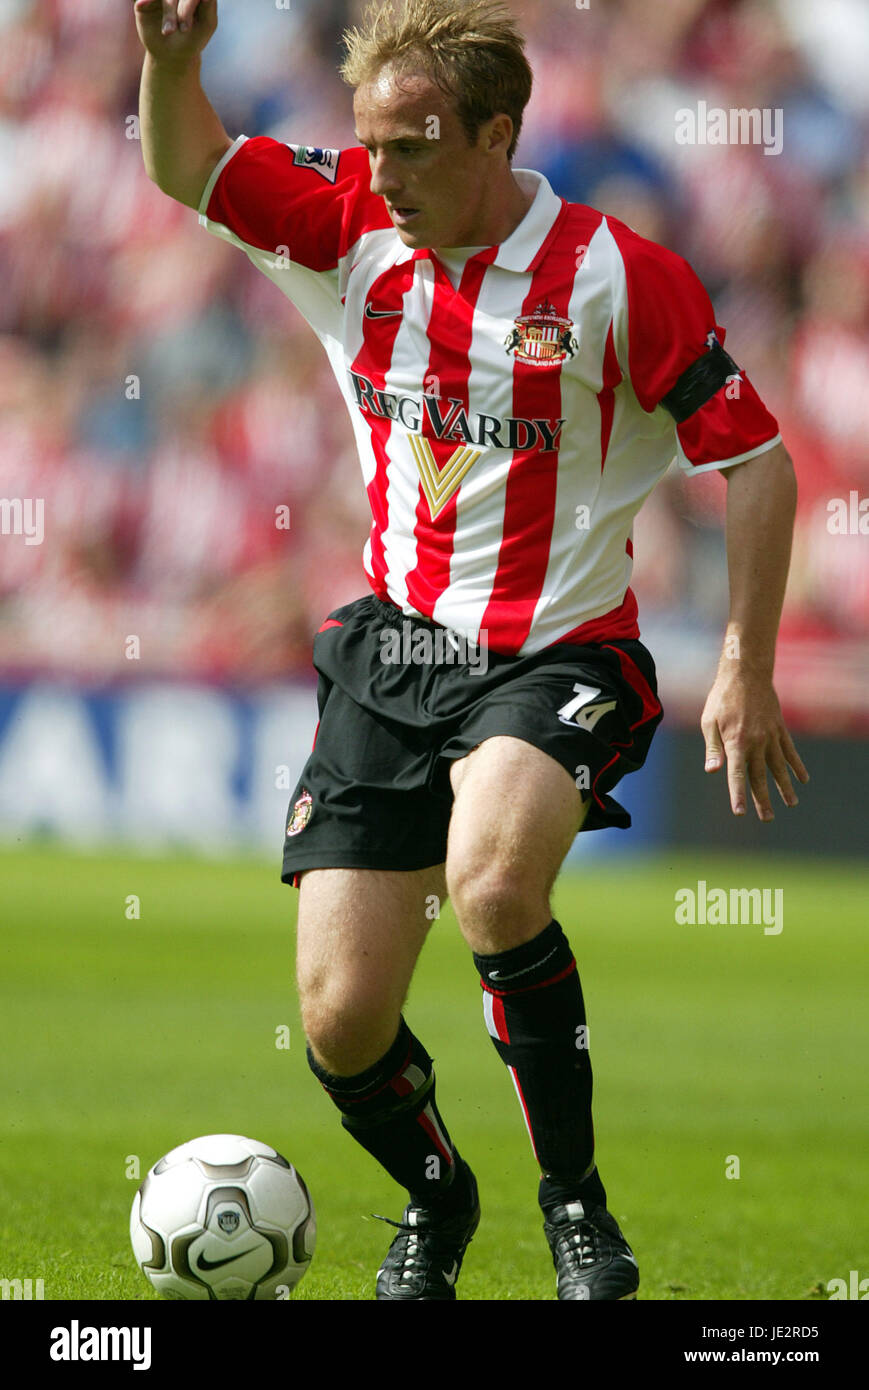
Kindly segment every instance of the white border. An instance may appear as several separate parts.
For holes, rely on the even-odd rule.
[[[233,143],[216,165],[212,171],[198,206],[199,220],[201,225],[206,225],[207,221],[206,212],[215,186],[220,175],[227,164],[249,138],[245,135],[240,135]]]
[[[682,471],[687,475],[698,475],[713,470],[718,470],[734,466],[766,452],[782,442],[782,437],[779,432],[774,438],[760,446],[726,460],[699,465],[693,465],[684,452],[677,435],[677,455]]]

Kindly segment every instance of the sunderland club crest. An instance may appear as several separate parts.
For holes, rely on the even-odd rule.
[[[518,360],[534,367],[544,367],[559,365],[578,351],[579,343],[573,331],[574,325],[570,319],[560,316],[554,306],[548,301],[541,301],[532,314],[521,316],[514,321],[514,327],[505,341],[505,349]]]
[[[309,791],[303,790],[302,794],[294,804],[292,817],[287,826],[287,836],[294,836],[302,832],[309,822],[313,808],[313,798]]]

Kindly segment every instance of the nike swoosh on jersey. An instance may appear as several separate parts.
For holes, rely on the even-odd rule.
[[[239,1259],[255,1250],[258,1247],[252,1247],[247,1250],[239,1252],[232,1256],[216,1261],[209,1261],[201,1252],[194,1262],[194,1268],[204,1272],[215,1270],[232,1262]]]
[[[368,302],[365,309],[365,316],[370,319],[379,319],[397,316],[403,316],[403,310],[385,311],[380,311],[373,309],[372,305]]]

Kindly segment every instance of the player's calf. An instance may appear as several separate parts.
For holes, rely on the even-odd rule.
[[[486,1024],[497,1051],[510,1071],[542,1174],[538,1196],[544,1215],[544,1228],[558,1275],[558,1297],[562,1300],[616,1300],[634,1297],[638,1282],[637,1263],[606,1206],[606,1193],[594,1163],[594,1138],[591,1109],[592,1079],[585,1008],[575,958],[560,925],[553,920],[540,934],[522,945],[496,954],[474,954],[474,963],[480,972]]]
[[[455,1148],[436,1104],[433,1062],[423,1046],[401,1018],[396,1038],[379,1062],[353,1076],[339,1076],[326,1071],[308,1047],[308,1063],[341,1114],[343,1127],[409,1193],[410,1201],[398,1226],[398,1233],[378,1274],[377,1299],[402,1300],[452,1300],[462,1257],[480,1218],[474,1176]]]

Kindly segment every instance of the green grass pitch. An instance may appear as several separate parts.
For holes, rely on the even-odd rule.
[[[341,1129],[330,1103],[307,1069],[292,985],[294,892],[279,884],[275,864],[246,859],[220,864],[185,858],[94,857],[44,848],[0,853],[0,1014],[4,1024],[0,1087],[0,1278],[44,1279],[45,1299],[156,1298],[135,1266],[127,1236],[136,1160],[142,1175],[169,1148],[200,1133],[238,1132],[273,1143],[295,1163],[311,1187],[319,1224],[317,1252],[297,1299],[371,1299],[375,1272],[391,1232],[370,1213],[400,1217],[403,1195]],[[554,905],[577,954],[588,1010],[595,1088],[597,1155],[612,1209],[639,1257],[642,1300],[802,1300],[826,1296],[826,1282],[865,1266],[866,1055],[865,912],[869,874],[851,864],[683,856],[589,865],[560,879]],[[437,1062],[439,1105],[455,1140],[478,1174],[484,1218],[466,1259],[458,1294],[464,1300],[553,1299],[554,1277],[535,1199],[537,1173],[513,1089],[484,1030],[478,980],[449,908],[431,930],[406,1013]],[[702,878],[714,886],[783,888],[782,933],[766,935],[761,925],[691,926],[675,922],[674,894]],[[129,895],[140,898],[140,917],[125,915]],[[275,1046],[288,1025],[290,1048]]]

